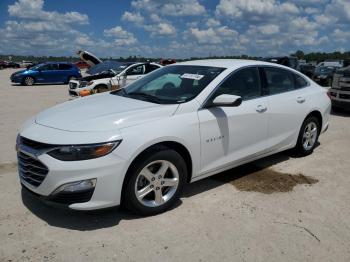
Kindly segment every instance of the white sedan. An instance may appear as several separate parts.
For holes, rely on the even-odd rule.
[[[138,214],[151,215],[165,211],[177,202],[185,184],[193,182],[234,167],[293,147],[301,155],[307,155],[313,152],[320,134],[327,130],[331,105],[326,90],[295,70],[283,66],[259,61],[233,60],[201,60],[181,63],[161,68],[120,90],[66,102],[39,113],[36,117],[26,122],[20,132],[17,141],[19,176],[24,189],[45,200],[65,205],[74,210],[89,210],[121,205]]]
[[[142,62],[144,63],[137,63],[127,66],[122,65],[119,70],[109,70],[115,72],[115,77],[99,78],[89,81],[79,80],[74,79],[69,81],[69,95],[73,97],[79,96],[80,92],[84,90],[89,90],[87,91],[95,90],[98,94],[106,91],[111,90],[113,85],[123,87],[128,84],[136,80],[141,78],[151,72],[162,67],[162,66],[156,63]]]

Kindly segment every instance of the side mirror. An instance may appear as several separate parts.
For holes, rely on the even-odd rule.
[[[239,96],[233,95],[223,94],[218,96],[212,101],[212,102],[207,105],[207,107],[235,107],[239,106],[242,102],[242,98]]]

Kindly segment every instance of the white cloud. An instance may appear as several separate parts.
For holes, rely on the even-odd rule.
[[[43,10],[44,4],[44,0],[19,0],[13,4],[8,6],[8,11],[10,16],[18,18],[27,19],[31,19],[49,21],[54,21],[59,24],[60,23],[68,24],[69,23],[88,24],[89,20],[87,15],[76,12],[72,12],[60,13],[53,11],[49,12]]]
[[[293,3],[289,2],[281,3],[274,0],[221,0],[216,8],[216,13],[218,16],[222,15],[233,18],[258,19],[262,17],[272,16],[284,16],[290,14],[295,14],[299,13],[299,9]]]
[[[201,30],[197,28],[191,28],[190,27],[189,32],[199,43],[206,44],[217,44],[221,43],[225,40],[232,39],[238,36],[238,32],[225,26],[223,26],[218,28],[212,29],[214,28],[210,28],[203,30]]]
[[[144,22],[144,20],[143,16],[139,13],[134,13],[126,11],[122,16],[122,20],[125,21],[133,23],[140,24]]]
[[[337,42],[344,43],[348,43],[350,40],[350,32],[348,31],[344,31],[340,29],[336,28],[332,34],[333,39]]]
[[[116,26],[116,27],[104,30],[104,35],[108,37],[112,37],[115,38],[114,41],[115,44],[119,46],[130,45],[134,44],[138,41],[137,40],[134,35],[134,34],[125,30],[120,26]]]
[[[326,7],[326,14],[327,16],[334,17],[338,22],[343,23],[349,23],[350,21],[350,1],[348,0],[332,0]]]
[[[161,23],[149,25],[144,26],[144,29],[149,32],[151,32],[151,35],[154,36],[158,35],[160,36],[175,35],[176,33],[176,28],[172,25],[168,23],[164,22],[159,22]]]
[[[153,14],[157,14],[163,16],[195,16],[202,15],[206,13],[206,8],[197,1],[199,0],[179,0],[175,1],[167,0],[136,0],[131,2],[131,5],[135,8],[141,10],[146,11]]]
[[[270,35],[275,34],[279,32],[279,27],[278,25],[270,24],[266,24],[268,25],[263,25],[258,27],[259,32],[265,35]]]
[[[210,27],[214,27],[219,26],[221,25],[220,21],[217,20],[212,18],[209,18],[206,23],[207,26]]]

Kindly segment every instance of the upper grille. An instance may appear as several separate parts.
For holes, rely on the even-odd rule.
[[[38,150],[46,149],[52,147],[52,145],[39,142],[31,140],[21,136],[20,139],[19,144],[21,144],[29,147],[33,149]]]
[[[49,171],[47,167],[37,159],[34,158],[22,152],[18,152],[17,156],[18,158],[18,164],[19,174],[22,179],[33,186],[37,187],[38,186],[42,183]]]
[[[337,89],[341,89],[345,91],[350,91],[350,77],[339,74],[334,74],[334,78],[332,87]]]

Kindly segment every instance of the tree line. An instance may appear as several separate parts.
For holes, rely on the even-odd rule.
[[[299,50],[294,53],[290,54],[290,56],[294,56],[300,59],[308,61],[313,61],[320,62],[326,60],[350,60],[350,51],[344,52],[340,52],[338,51],[329,53],[323,52],[317,52],[305,53]],[[14,55],[0,55],[0,60],[11,60],[15,62],[27,61],[40,62],[48,62],[52,61],[61,62],[65,61],[68,62],[76,62],[80,60],[80,57],[70,56],[36,56]],[[114,58],[110,57],[100,58],[103,60],[113,60],[121,62],[132,62],[145,61],[158,62],[163,58],[145,57],[137,56],[133,56]],[[179,62],[182,61],[204,59],[251,59],[260,60],[264,58],[260,57],[245,55],[240,55],[238,56],[220,56],[198,57],[192,57],[184,59],[175,59]]]

